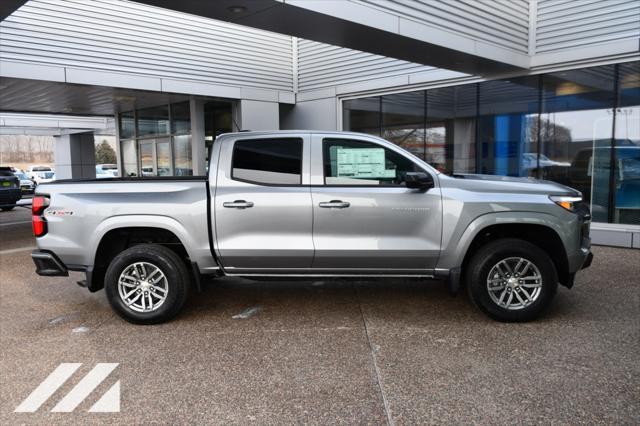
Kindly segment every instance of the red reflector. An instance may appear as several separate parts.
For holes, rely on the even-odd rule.
[[[32,213],[35,215],[41,215],[46,207],[48,207],[49,203],[49,199],[43,196],[34,196],[32,200]]]
[[[33,215],[32,218],[32,224],[33,232],[35,237],[39,237],[45,235],[47,232],[47,224],[46,219],[43,218],[39,216]]]

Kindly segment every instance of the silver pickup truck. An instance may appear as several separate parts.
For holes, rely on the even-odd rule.
[[[94,292],[104,288],[112,308],[127,321],[148,324],[168,320],[179,312],[191,289],[199,290],[203,279],[224,276],[263,278],[368,277],[400,277],[444,280],[453,294],[465,285],[474,304],[489,316],[500,321],[525,321],[534,319],[550,304],[559,283],[571,288],[576,272],[590,265],[589,210],[577,191],[554,183],[523,178],[471,175],[446,176],[401,148],[382,139],[358,133],[302,131],[236,132],[219,136],[212,147],[207,177],[127,178],[56,182],[39,186],[33,201],[33,227],[38,249],[31,254],[40,276],[67,276],[69,270],[86,272],[86,280],[79,283]]]

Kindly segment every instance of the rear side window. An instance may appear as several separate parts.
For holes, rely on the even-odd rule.
[[[266,185],[300,185],[302,181],[302,138],[271,138],[269,139],[241,140],[235,141],[232,160],[232,179]]]

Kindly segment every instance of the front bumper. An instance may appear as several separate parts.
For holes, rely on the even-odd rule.
[[[591,265],[593,258],[593,253],[590,251],[589,251],[587,256],[581,267],[581,269],[585,269],[591,266]]]
[[[574,272],[570,272],[565,283],[562,283],[568,288],[572,288],[574,284],[576,274],[580,270],[590,267],[593,260],[593,254],[589,248],[585,248],[581,249],[582,254],[580,256],[580,261],[578,270]]]
[[[36,266],[36,274],[43,276],[68,276],[68,269],[60,259],[52,252],[41,250],[34,250],[31,255],[32,258]]]

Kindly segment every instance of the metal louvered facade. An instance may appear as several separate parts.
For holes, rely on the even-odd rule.
[[[445,1],[395,0],[356,0],[356,1],[406,19],[418,21],[442,30],[447,30],[454,33],[523,53],[528,52],[529,0],[467,0]]]
[[[293,92],[292,37],[192,15],[187,18],[182,13],[121,0],[68,0],[63,2],[56,0],[31,0],[0,24],[0,37],[2,41],[0,59],[59,66],[196,81],[225,85]]]
[[[0,23],[0,60],[10,65],[10,77],[17,77],[16,66],[34,64],[56,68],[62,75],[56,81],[86,84],[96,82],[82,73],[115,73],[103,83],[110,86],[114,81],[143,79],[142,83],[127,87],[171,92],[241,98],[249,91],[262,100],[295,103],[294,94],[325,90],[343,94],[466,77],[462,74],[395,58],[304,39],[125,0],[30,0]],[[487,55],[494,60],[509,52],[519,58],[522,67],[555,66],[609,55],[632,54],[640,38],[640,0],[345,0],[341,2],[291,2],[301,7],[318,6],[321,13],[346,14],[344,18],[360,25],[369,25],[402,35],[457,48],[477,56]],[[255,93],[266,90],[276,94]]]
[[[638,39],[640,32],[640,1],[636,0],[538,0],[537,9],[535,47],[534,53],[538,54],[588,46],[609,42]]]
[[[339,47],[307,40],[298,40],[298,91],[314,90],[344,84],[358,83],[380,78],[386,78],[433,70],[436,68],[423,65]]]

